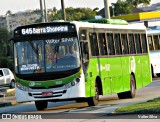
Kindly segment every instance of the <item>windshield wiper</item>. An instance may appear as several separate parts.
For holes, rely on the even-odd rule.
[[[38,55],[38,46],[36,47],[34,47],[33,43],[30,41],[28,41],[28,42],[35,53]]]

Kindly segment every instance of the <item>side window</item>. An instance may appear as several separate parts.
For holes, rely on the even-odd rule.
[[[136,48],[138,54],[142,53],[141,44],[140,39],[140,35],[139,34],[135,34],[135,38]]]
[[[99,41],[100,51],[101,55],[107,55],[107,49],[106,42],[105,33],[99,33],[98,35]]]
[[[115,44],[116,52],[117,55],[121,55],[122,54],[121,49],[120,35],[121,34],[115,34],[114,37]]]
[[[130,54],[135,54],[135,48],[134,39],[134,35],[133,34],[129,34],[129,42]]]
[[[0,71],[0,75],[3,76],[4,75],[1,69]]]
[[[159,41],[160,41],[158,37],[158,35],[155,35],[153,36],[154,40],[154,44],[155,50],[159,50],[160,49],[160,45]]]
[[[128,43],[127,34],[121,34],[122,46],[122,53],[125,54],[129,54],[128,45]]]
[[[107,37],[108,45],[108,54],[111,55],[115,55],[114,44],[113,38],[113,34],[111,33],[107,33]]]
[[[89,38],[90,42],[91,52],[92,56],[98,56],[99,54],[98,46],[97,37],[96,33],[89,33]]]
[[[153,41],[152,36],[148,36],[149,49],[152,50],[154,50],[153,43]]]
[[[80,40],[87,40],[87,30],[81,30],[80,33]]]
[[[4,69],[3,72],[4,70],[4,74],[5,76],[9,75],[9,73],[8,69]]]
[[[147,42],[146,35],[144,34],[141,35],[142,45],[143,53],[147,53],[148,52],[147,49]]]

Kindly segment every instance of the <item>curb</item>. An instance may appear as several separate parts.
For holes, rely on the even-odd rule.
[[[15,89],[11,89],[3,88],[4,89],[0,88],[0,98],[4,98],[8,95],[10,94],[12,97],[12,94],[15,94]]]
[[[12,104],[12,102],[0,102],[0,107],[2,107],[11,106]]]
[[[3,107],[16,105],[18,103],[16,101],[12,101],[10,102],[0,102],[0,108]]]

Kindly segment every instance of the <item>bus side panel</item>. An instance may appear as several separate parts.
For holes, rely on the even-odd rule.
[[[96,95],[95,94],[95,90],[94,92],[95,86],[95,82],[96,78],[99,74],[99,70],[97,66],[98,62],[98,59],[96,58],[90,58],[89,64],[87,72],[87,74],[86,74],[88,78],[87,79],[88,85],[90,85],[86,87],[89,87],[86,89],[89,89],[90,86],[90,92],[88,91],[87,90],[86,96],[88,97]]]
[[[141,65],[142,63],[142,75],[143,87],[147,85],[152,82],[151,68],[150,65],[150,60],[148,55],[144,55],[143,57],[142,55]]]
[[[103,92],[103,95],[108,94],[112,93],[111,92],[111,86],[109,85],[111,85],[109,76],[108,72],[110,68],[110,67],[107,60],[109,59],[107,58],[101,58],[100,61],[101,65],[100,66],[101,73],[100,71],[101,75],[100,73],[101,77],[102,85]]]
[[[110,65],[109,74],[111,85],[111,89],[112,93],[117,93],[123,91],[122,75],[121,58],[122,57],[115,57],[113,58],[108,58],[108,64]]]
[[[120,92],[126,91],[129,91],[130,89],[130,67],[129,69],[130,65],[129,61],[130,63],[129,58],[127,55],[127,57],[123,57],[121,58],[122,66],[122,79],[123,83],[122,81],[123,85],[123,91]]]
[[[135,74],[136,88],[138,89],[143,87],[142,75],[142,71],[140,70],[142,70],[142,66],[140,65],[142,65],[141,60],[143,60],[142,56],[134,56],[135,60],[135,64],[136,62],[135,66],[136,66],[135,70]]]
[[[90,80],[89,76],[87,72],[84,74],[85,80],[84,78],[85,84],[85,93],[86,97],[90,97],[90,93],[91,89],[90,85],[91,79]]]
[[[156,51],[154,52],[150,52],[150,61],[153,67],[153,71],[155,74],[160,73],[160,51]]]

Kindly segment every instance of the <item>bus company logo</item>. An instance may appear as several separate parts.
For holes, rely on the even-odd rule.
[[[29,86],[33,87],[31,86],[35,86],[35,82],[31,82],[30,81]]]
[[[110,64],[101,65],[97,64],[97,71],[104,71],[102,70],[106,71],[110,71]]]
[[[61,81],[57,81],[54,83],[58,85],[64,83]]]

